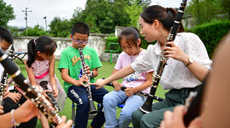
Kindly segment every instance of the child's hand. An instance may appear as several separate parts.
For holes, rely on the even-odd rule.
[[[58,96],[58,90],[56,86],[54,86],[53,89],[53,96],[56,97]]]
[[[86,69],[86,73],[89,77],[91,74],[90,67],[86,65],[84,68]]]
[[[132,87],[128,87],[130,88],[125,89],[125,92],[128,97],[131,96],[136,93],[136,89]]]
[[[121,90],[121,86],[119,82],[116,81],[112,82],[112,83],[114,87],[114,90],[117,91]]]
[[[71,128],[72,122],[72,120],[68,120],[68,122],[66,122],[66,117],[64,116],[62,116],[62,123],[57,126],[56,128]]]
[[[88,77],[85,75],[83,75],[78,81],[78,85],[83,85],[81,86],[88,87],[90,85],[86,83],[88,83]]]
[[[0,105],[0,115],[4,113],[3,106]]]
[[[10,98],[16,103],[20,100],[21,96],[21,94],[20,93],[16,93],[8,92],[10,93],[6,96]]]

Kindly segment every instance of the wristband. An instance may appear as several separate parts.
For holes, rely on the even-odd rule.
[[[15,117],[14,119],[14,115],[15,109],[12,109],[10,113],[11,113],[11,123],[13,127],[13,128],[17,128],[15,127],[20,125],[20,124],[16,122]]]

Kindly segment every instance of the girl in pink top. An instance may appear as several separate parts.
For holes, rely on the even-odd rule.
[[[152,71],[147,71],[149,72],[141,73],[134,73],[124,78],[122,84],[121,84],[116,81],[112,82],[114,86],[115,90],[107,94],[103,97],[104,113],[106,122],[105,123],[105,128],[128,128],[129,124],[130,124],[132,112],[136,111],[138,108],[142,106],[145,101],[145,97],[144,96],[136,95],[137,91],[138,92],[150,93],[148,88],[152,85]],[[131,64],[137,57],[142,55],[145,51],[145,50],[140,47],[141,43],[137,30],[133,28],[126,28],[126,29],[122,31],[119,37],[119,42],[121,47],[123,51],[119,56],[115,68],[113,72],[114,73],[127,66]],[[119,120],[116,119],[116,106],[122,103],[125,102],[125,104],[121,111]],[[122,86],[127,88],[123,92],[121,89]]]
[[[55,58],[54,53],[57,47],[56,42],[51,39],[50,38],[45,36],[42,36],[37,39],[32,39],[28,44],[28,60],[24,63],[26,63],[26,69],[28,76],[29,79],[32,86],[36,86],[40,85],[45,91],[47,95],[53,103],[57,108],[58,109],[63,108],[65,100],[66,95],[64,91],[61,86],[60,82],[59,81],[55,75]],[[43,127],[44,128],[49,128],[49,125],[47,120],[44,115],[41,116],[41,120]]]

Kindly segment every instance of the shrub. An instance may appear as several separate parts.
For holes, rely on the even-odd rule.
[[[228,32],[230,29],[230,21],[211,21],[213,22],[203,24],[198,26],[193,27],[190,31],[189,29],[189,31],[197,34],[201,39],[204,43],[207,49],[209,56],[212,57],[213,53],[219,42]]]

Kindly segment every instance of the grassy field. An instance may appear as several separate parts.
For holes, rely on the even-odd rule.
[[[97,79],[100,78],[107,77],[112,73],[114,65],[114,63],[103,62],[103,66],[99,69],[99,77],[98,75]],[[67,116],[68,119],[71,119],[72,114],[72,110],[71,105],[72,107],[72,103],[67,97],[63,111],[60,112],[60,115],[64,115]],[[56,63],[56,69],[55,67],[56,73],[56,74],[63,86],[64,81],[61,78],[60,71],[59,73],[57,66],[58,68],[58,60]],[[164,95],[166,91],[161,88],[161,87],[160,85],[157,91],[157,96],[164,97]],[[26,77],[26,73],[25,68],[23,64],[19,62],[19,66],[22,71],[22,72]],[[113,90],[113,88],[111,87],[104,87],[109,91]],[[117,116],[119,116],[120,110],[121,109],[117,109]],[[41,128],[41,126],[39,122],[38,121],[37,128]],[[89,123],[91,122],[90,120]]]

